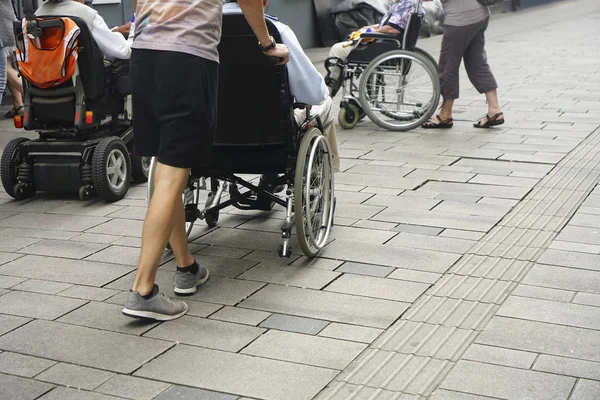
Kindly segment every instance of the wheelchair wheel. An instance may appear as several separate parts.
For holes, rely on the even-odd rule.
[[[191,182],[185,188],[182,194],[184,209],[189,205],[194,205],[196,209],[199,201],[199,193],[197,188]],[[149,172],[148,176],[147,199],[147,204],[149,205],[155,190],[154,178],[156,173],[156,166],[157,162],[156,157],[152,157],[150,160]],[[185,227],[186,235],[189,237],[190,234],[194,225],[194,221],[185,221]],[[169,244],[166,245],[169,250],[171,248]]]
[[[345,103],[341,108],[338,116],[338,120],[339,124],[343,129],[347,130],[352,129],[357,125],[360,120],[360,114],[358,108],[354,105],[350,103]]]
[[[363,74],[361,80],[359,90],[360,101],[370,119],[382,128],[393,131],[407,131],[420,126],[430,119],[438,105],[440,94],[439,77],[427,57],[419,53],[400,50],[395,50],[383,54],[371,62]]]
[[[294,220],[300,246],[305,254],[309,257],[314,257],[326,244],[332,225],[335,202],[334,197],[334,181],[330,148],[327,140],[318,129],[313,128],[305,134],[300,147],[295,174],[294,195]]]
[[[18,183],[18,168],[22,161],[18,150],[22,143],[29,141],[29,139],[20,137],[10,140],[3,151],[0,161],[0,176],[3,187],[7,194],[14,198],[18,198],[15,192],[15,188]]]
[[[104,139],[95,147],[92,159],[92,181],[95,189],[102,199],[108,202],[112,202],[120,200],[125,197],[130,186],[131,168],[131,161],[128,150],[124,142],[119,137],[109,137]]]
[[[132,177],[134,182],[139,183],[144,183],[148,181],[151,159],[150,157],[141,157],[134,154],[131,155],[132,167]]]
[[[430,54],[426,51],[418,47],[415,47],[414,51],[424,56],[429,60],[431,68],[432,67],[438,74],[439,72],[439,65],[436,59]]]

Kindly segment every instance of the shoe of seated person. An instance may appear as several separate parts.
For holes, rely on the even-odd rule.
[[[195,293],[198,286],[206,282],[209,277],[209,270],[205,267],[199,267],[196,261],[191,267],[183,268],[177,268],[176,272],[173,279],[174,283],[174,292],[178,295],[191,295]]]
[[[286,185],[284,184],[277,185],[269,182],[271,182],[276,181],[278,177],[277,175],[266,174],[262,175],[261,175],[258,186],[264,186],[266,185],[268,191],[274,194],[280,192],[284,190]]]
[[[188,310],[187,304],[181,301],[172,300],[159,291],[158,285],[154,285],[151,297],[147,299],[135,291],[130,291],[122,313],[127,316],[135,318],[150,319],[160,321],[166,321],[176,319],[186,314]]]

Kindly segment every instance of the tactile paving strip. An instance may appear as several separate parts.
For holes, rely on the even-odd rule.
[[[596,130],[566,157],[495,227],[472,247],[446,274],[409,308],[405,314],[384,333],[319,395],[318,399],[420,399],[428,397],[442,381],[452,367],[539,257],[569,220],[600,180],[600,130]]]

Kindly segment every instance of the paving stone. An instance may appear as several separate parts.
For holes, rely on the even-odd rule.
[[[473,178],[475,174],[460,172],[452,172],[437,170],[438,171],[424,170],[420,170],[418,169],[405,176],[409,178],[425,180],[430,180],[450,182],[466,182]]]
[[[218,276],[228,278],[234,278],[257,265],[257,261],[216,257],[210,256],[206,256],[198,254],[196,257],[196,261],[202,266],[207,267],[210,271],[211,276]]]
[[[321,392],[318,399],[339,400],[351,399],[362,400],[377,398],[379,400],[418,400],[419,396],[412,395],[380,389],[365,386],[355,385],[335,381],[322,392]]]
[[[170,387],[170,385],[166,383],[155,381],[124,375],[116,375],[95,389],[97,392],[137,400],[150,400],[162,393]],[[166,400],[166,396],[162,398]]]
[[[2,252],[0,252],[0,265],[1,265],[14,260],[20,257],[22,257],[22,255],[18,254]],[[1,231],[0,231],[1,234],[3,232]]]
[[[116,218],[130,219],[137,220],[144,220],[146,216],[147,211],[147,207],[138,207],[132,206],[130,207],[123,208],[106,216]]]
[[[470,230],[486,232],[498,223],[499,217],[454,214],[431,211],[420,211],[408,210],[395,207],[389,207],[371,219],[403,224],[416,225],[422,225],[432,227]]]
[[[530,369],[537,357],[537,354],[516,350],[499,347],[488,346],[476,344],[472,344],[463,355],[462,358],[466,360],[499,365],[510,367],[526,369]]]
[[[377,206],[383,206],[387,207],[391,206],[395,207],[399,207],[407,209],[413,209],[430,210],[442,201],[438,199],[422,199],[421,201],[417,201],[413,198],[397,196],[378,194],[366,200],[365,204]]]
[[[12,287],[11,289],[15,290],[40,293],[45,294],[56,294],[72,286],[71,284],[62,283],[58,282],[47,281],[32,279],[30,279]]]
[[[19,377],[0,373],[0,393],[0,400],[13,400],[17,399],[22,400],[32,400],[36,399],[53,388],[53,385]]]
[[[20,317],[0,314],[0,336],[4,335],[4,334],[13,330],[31,321],[31,319],[27,318]]]
[[[574,359],[572,358],[559,357],[542,354],[536,361],[532,369],[540,371],[569,376],[592,379],[596,380],[600,380],[600,363]]]
[[[546,264],[574,268],[579,268],[600,271],[600,254],[587,254],[576,252],[563,251],[552,249],[547,249],[538,261],[541,264]]]
[[[397,226],[397,224],[393,223],[388,223],[376,221],[364,220],[360,220],[351,226],[356,227],[370,229],[387,231],[391,230]],[[337,225],[336,228],[337,230]]]
[[[519,350],[580,359],[584,360],[600,362],[600,332],[592,330],[546,323],[501,317],[494,317],[486,328],[476,339],[477,343],[503,347]]]
[[[386,277],[389,279],[397,279],[407,281],[426,283],[431,284],[436,282],[442,275],[434,273],[413,270],[396,268],[391,274]]]
[[[143,221],[130,220],[122,219],[113,219],[108,221],[103,221],[104,223],[100,224],[90,229],[86,229],[86,232],[91,233],[121,236],[141,237]]]
[[[369,186],[374,186],[387,188],[404,189],[408,189],[412,190],[422,185],[425,181],[425,179],[416,179],[401,177],[394,175],[383,175],[363,174],[342,172],[335,175],[336,183]]]
[[[106,235],[100,234],[86,233],[74,237],[70,239],[71,241],[91,243],[105,244],[109,244],[118,240],[122,238],[121,236]]]
[[[140,248],[111,245],[97,252],[86,258],[87,261],[93,261],[103,263],[117,264],[133,266],[137,266],[139,260],[140,252]],[[165,261],[165,257],[169,256],[165,254],[163,257],[163,261]]]
[[[508,177],[489,175],[479,174],[469,181],[469,183],[482,184],[502,186],[511,187],[521,187],[530,188],[536,185],[539,181],[539,179],[528,178]]]
[[[286,264],[290,264],[298,260],[302,260],[304,257],[293,252],[289,259],[282,261],[277,252],[275,251],[269,251],[257,250],[251,252],[242,258],[259,262],[265,262],[269,261],[276,262],[282,262]],[[336,268],[331,268],[328,270],[332,270]],[[322,260],[317,258],[314,260]],[[320,268],[323,269],[329,269],[327,268]],[[336,221],[337,224],[337,218]]]
[[[570,399],[575,400],[592,400],[597,399],[600,392],[600,382],[587,380],[579,380],[576,385]]]
[[[373,264],[392,267],[419,270],[427,272],[444,272],[457,261],[460,256],[456,254],[446,253],[417,249],[411,249],[402,247],[382,246],[339,240],[337,240],[323,249],[321,255],[325,257],[354,262]]]
[[[398,234],[394,232],[360,228],[353,226],[351,227],[337,226],[331,232],[330,238],[335,239],[341,239],[366,243],[383,244]]]
[[[379,277],[385,277],[391,273],[395,268],[382,266],[350,262],[346,262],[340,267],[335,270],[338,272],[348,273],[352,274]]]
[[[35,377],[38,380],[53,383],[78,389],[84,389],[91,390],[97,387],[115,375],[112,373],[96,369],[69,364],[62,363],[58,363]]]
[[[582,304],[600,307],[600,295],[595,294],[583,293],[576,293],[574,300],[573,298],[573,303]]]
[[[385,328],[407,309],[407,304],[393,301],[335,293],[269,285],[243,302],[241,307],[305,317],[380,328]],[[372,313],[373,308],[380,311],[376,314]]]
[[[114,290],[89,286],[72,285],[58,294],[61,296],[75,298],[79,299],[97,301],[103,301],[113,296],[119,292]]]
[[[311,399],[329,383],[338,372],[333,370],[244,355],[180,345],[160,356],[137,371],[135,375],[153,379],[157,379],[169,381],[184,385],[245,396],[269,399]],[[179,368],[182,359],[186,360],[187,367],[183,370]],[[199,374],[198,371],[213,371],[209,374]]]
[[[569,302],[575,297],[575,292],[556,289],[547,288],[535,286],[525,285],[519,284],[513,291],[511,294],[514,296],[517,296],[549,300],[565,302]]]
[[[489,397],[485,396],[477,395],[453,391],[442,389],[437,389],[428,399],[435,400],[493,400],[494,398]]]
[[[394,228],[392,230],[396,231],[416,234],[425,235],[430,235],[435,236],[439,234],[444,230],[443,228],[431,227],[419,225],[396,224],[398,225]]]
[[[514,287],[515,283],[508,281],[504,281],[450,274],[445,274],[428,293],[435,296],[467,300],[476,302],[502,304]]]
[[[273,314],[260,324],[260,327],[285,331],[307,334],[311,335],[315,335],[321,331],[328,325],[328,321],[280,314]]]
[[[37,320],[0,337],[0,348],[10,351],[49,359],[117,372],[128,374],[171,347],[172,343],[152,339],[133,336],[47,321]]]
[[[234,259],[242,258],[246,255],[250,253],[250,251],[246,249],[242,249],[214,245],[201,249],[197,254],[205,256],[221,257],[225,258]]]
[[[402,302],[411,302],[415,300],[430,287],[428,284],[373,277],[365,276],[360,276],[349,274],[345,274],[324,289],[327,291],[350,294],[361,296],[371,297]]]
[[[0,302],[0,313],[33,318],[53,320],[85,304],[85,301],[60,297],[37,293],[29,292],[12,291],[2,297],[2,302]]]
[[[572,226],[568,226],[563,229],[563,231],[557,236],[557,240],[580,243],[585,243],[595,245],[600,245],[600,228],[589,228]]]
[[[19,228],[23,226],[42,226],[46,229],[51,230],[82,232],[107,221],[107,219],[102,217],[81,216],[69,215],[58,215],[34,213],[22,213],[15,216],[0,220],[0,226],[12,228]]]
[[[60,322],[111,331],[137,335],[141,335],[158,324],[146,320],[139,320],[133,319],[122,314],[123,306],[97,302],[90,302],[85,305],[63,316],[56,321]]]
[[[9,275],[17,277],[30,278],[76,284],[95,286],[102,286],[130,272],[133,268],[119,265],[112,265],[82,260],[73,260],[58,258],[29,255],[0,266],[0,274]]]
[[[0,275],[0,288],[8,289],[13,287],[27,280],[27,278],[21,278],[17,277]]]
[[[367,327],[336,323],[329,323],[319,334],[319,336],[327,337],[344,340],[370,344],[384,331],[381,329],[371,328]]]
[[[422,235],[406,233],[399,233],[399,234],[387,242],[386,245],[438,251],[449,253],[463,254],[473,247],[476,242],[474,241],[461,239],[447,238],[436,236]]]
[[[482,328],[496,312],[498,305],[490,303],[482,303],[458,299],[435,297],[425,293],[411,308],[403,317],[408,320],[427,323],[466,329],[478,330]]]
[[[209,318],[223,321],[236,323],[240,324],[256,326],[258,325],[271,315],[270,313],[234,307],[229,307],[227,306],[222,308],[211,316]]]
[[[384,207],[361,204],[357,205],[357,204],[340,203],[336,205],[335,214],[335,223],[336,225],[340,224],[340,220],[345,218],[354,220],[351,222],[353,223],[360,219],[368,219],[373,217],[377,214],[384,209]]]
[[[366,348],[366,344],[321,337],[288,332],[271,330],[266,333],[241,351],[245,354],[273,359],[340,370],[344,368]]]
[[[174,385],[154,399],[155,400],[186,400],[191,399],[214,400],[234,400],[239,399],[237,396],[221,393],[200,389],[176,385]]]
[[[72,232],[53,230],[40,229],[18,228],[8,228],[2,230],[1,234],[6,237],[10,236],[30,238],[46,239],[67,240],[71,239],[81,234],[77,232]]]
[[[163,324],[157,327],[143,336],[175,342],[194,345],[221,350],[233,352],[239,351],[265,332],[264,329],[214,320],[185,316],[176,320],[169,324]],[[201,336],[197,332],[202,332]]]
[[[39,239],[22,237],[7,236],[2,239],[0,243],[0,251],[7,252],[14,252],[27,247],[39,241]]]
[[[53,361],[14,353],[8,352],[4,352],[0,354],[0,373],[5,373],[30,378],[45,370],[56,363]]]
[[[125,206],[119,206],[102,202],[97,202],[93,203],[87,202],[72,202],[48,211],[51,214],[57,214],[85,216],[92,216],[103,217],[120,210],[125,209]]]
[[[555,250],[561,250],[573,252],[582,253],[600,254],[600,245],[592,245],[580,243],[559,241],[555,239],[548,247]]]
[[[544,399],[567,398],[575,383],[575,379],[566,377],[525,370],[468,361],[459,361],[444,381],[441,387],[447,389],[493,397],[509,399],[518,399],[529,398]]]
[[[451,193],[465,195],[469,195],[502,198],[520,200],[528,193],[529,188],[513,187],[503,187],[502,190],[498,190],[498,187],[494,185],[478,184],[471,184],[443,182],[428,182],[418,190],[435,191],[442,193]]]
[[[533,285],[580,292],[587,292],[600,294],[600,272],[594,271],[560,267],[540,264],[536,264],[531,269],[523,281],[523,283]]]
[[[531,320],[584,328],[600,330],[600,309],[596,307],[545,300],[511,296],[506,301],[498,311],[496,315],[515,318]]]
[[[92,392],[71,388],[62,387],[58,387],[53,390],[47,394],[40,398],[40,400],[118,400],[119,398],[103,394]]]
[[[392,161],[401,161],[411,163],[418,163],[423,164],[423,163],[439,165],[439,166],[448,165],[454,165],[459,158],[458,157],[431,155],[386,151],[385,152],[379,151],[373,151],[362,157],[360,159]]]
[[[444,229],[439,235],[442,237],[448,237],[452,238],[470,240],[477,241],[481,239],[485,234],[481,232],[461,230],[451,229]]]
[[[438,205],[433,209],[434,211],[459,214],[477,215],[486,216],[497,216],[502,217],[512,208],[509,206],[481,203],[476,203],[481,198],[479,198],[474,202],[469,203],[460,201],[451,201],[445,200]]]
[[[274,265],[266,264],[260,264],[239,276],[239,279],[243,279],[284,285],[289,286],[295,286],[305,288],[321,289],[339,276],[339,272],[330,272],[312,268],[308,268],[297,266]]]

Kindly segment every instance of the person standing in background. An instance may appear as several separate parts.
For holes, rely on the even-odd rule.
[[[0,3],[0,105],[1,103],[6,86],[7,72],[7,60],[6,49],[15,46],[15,42],[13,30],[13,23],[16,19],[12,1],[5,0]]]
[[[485,32],[488,26],[490,15],[488,7],[483,6],[476,0],[442,0],[445,15],[444,28],[439,64],[440,68],[440,76],[441,92],[443,99],[441,110],[432,120],[424,124],[423,128],[429,129],[436,128],[451,128],[453,124],[452,110],[455,99],[459,98],[459,68],[463,59],[469,79],[479,93],[485,94],[488,104],[488,113],[483,119],[473,125],[477,128],[490,128],[504,123],[504,116],[500,108],[497,93],[497,83],[488,63],[485,48]]]

